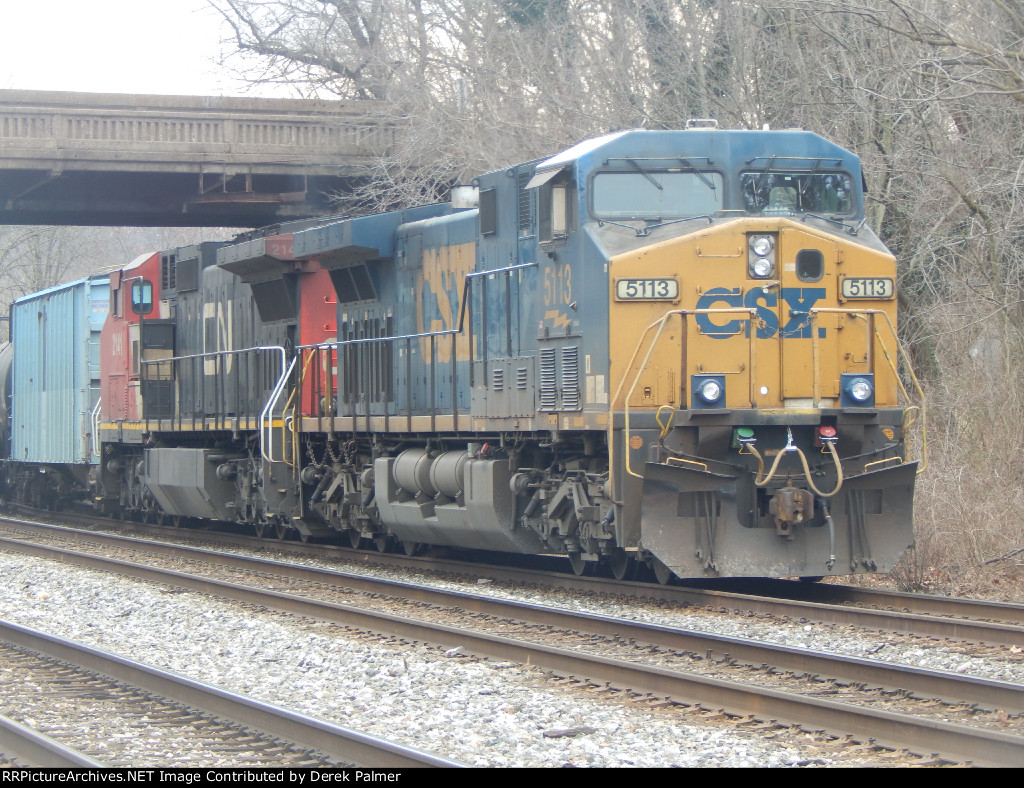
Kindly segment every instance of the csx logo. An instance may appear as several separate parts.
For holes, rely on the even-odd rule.
[[[697,309],[720,309],[726,307],[757,309],[756,337],[762,339],[778,335],[782,338],[811,338],[811,326],[808,311],[820,300],[826,297],[826,288],[791,288],[771,289],[766,293],[762,287],[755,287],[742,294],[741,289],[714,288],[702,294],[696,305]],[[729,315],[699,314],[696,319],[702,333],[714,338],[723,339],[742,333],[749,337],[751,319],[730,319]],[[788,321],[779,330],[780,314],[778,309],[780,295],[788,310]],[[819,337],[824,337],[826,332],[824,328],[819,328]]]

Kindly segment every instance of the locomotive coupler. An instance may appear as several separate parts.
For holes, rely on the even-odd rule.
[[[777,491],[772,497],[769,503],[769,512],[774,516],[777,530],[777,535],[788,540],[793,540],[792,528],[809,519],[813,516],[814,498],[810,491],[792,487],[786,487]]]

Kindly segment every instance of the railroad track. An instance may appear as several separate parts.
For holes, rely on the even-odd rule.
[[[835,585],[776,580],[700,581],[688,585],[670,586],[559,574],[548,569],[512,568],[434,557],[408,557],[376,552],[236,535],[213,531],[192,531],[79,516],[71,522],[106,528],[115,527],[160,540],[179,537],[234,549],[265,550],[313,559],[334,560],[394,568],[401,571],[423,571],[466,576],[529,587],[558,589],[582,594],[653,600],[678,605],[692,605],[729,613],[736,612],[876,630],[903,635],[1024,648],[1024,606],[995,602],[930,596]],[[47,523],[2,519],[10,527],[45,529]],[[88,530],[95,539],[117,544],[118,535]]]
[[[316,720],[105,652],[7,622],[0,622],[0,696],[7,715],[0,729],[0,750],[34,766],[247,766],[332,767],[336,766],[451,767],[460,764],[376,737]]]
[[[1000,765],[1024,765],[1024,744],[1017,715],[1024,706],[1022,686],[779,647],[555,610],[543,606],[514,604],[476,595],[461,594],[349,576],[304,567],[200,551],[179,546],[142,546],[102,537],[105,551],[120,543],[125,550],[157,550],[165,561],[189,562],[188,574],[64,551],[61,560],[229,598],[238,601],[402,638],[458,646],[470,654],[540,665],[556,673],[612,687],[654,694],[681,703],[786,723],[796,723],[927,754],[938,752],[948,759]],[[427,607],[441,611],[446,622],[469,614],[477,618],[471,625],[460,627],[296,595],[335,593],[341,587],[343,595],[402,598],[402,605]],[[288,589],[287,593],[195,575],[201,564],[216,565],[214,573],[246,573],[250,584],[256,574]],[[988,729],[940,719],[957,715],[976,724],[979,712],[971,706],[991,709]],[[52,548],[8,542],[4,547],[37,554]],[[597,639],[603,654],[583,649],[582,641]],[[500,623],[499,632],[483,632],[483,618]],[[678,668],[696,662],[712,669],[702,673]],[[639,652],[657,655],[659,659],[637,659]],[[757,669],[753,683],[749,665]],[[809,685],[798,692],[792,685]],[[1014,732],[992,728],[1010,727]]]

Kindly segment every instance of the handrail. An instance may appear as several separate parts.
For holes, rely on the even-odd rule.
[[[819,401],[817,380],[820,374],[815,318],[820,314],[835,314],[857,316],[863,315],[868,324],[868,335],[876,338],[901,394],[908,404],[907,411],[917,408],[920,412],[921,430],[921,462],[917,474],[923,473],[927,466],[926,396],[888,314],[884,310],[872,309],[822,307],[808,309],[811,326],[815,405]],[[896,364],[902,355],[907,372],[912,382],[920,405],[914,406],[909,404],[913,401],[902,381]],[[875,319],[879,315],[883,317],[897,348],[896,363],[878,328]],[[871,370],[874,371],[873,342],[869,340],[868,358]],[[904,431],[915,423],[916,419],[904,425]]]
[[[230,355],[240,355],[254,352],[265,351],[276,351],[282,354],[282,366],[286,356],[285,348],[281,346],[257,346],[239,349],[214,351],[204,353],[145,360],[141,361],[141,365],[164,364],[172,362],[202,358],[213,358]]]
[[[819,314],[839,314],[863,317],[868,324],[867,362],[873,372],[875,364],[874,339],[877,339],[882,354],[892,371],[900,392],[908,405],[906,411],[918,410],[920,414],[922,442],[922,458],[917,473],[923,473],[927,465],[926,398],[888,314],[879,309],[823,308],[808,309],[812,343],[812,385],[814,406],[818,407],[821,401],[820,356],[816,318]],[[670,318],[678,315],[684,324],[688,316],[721,313],[746,314],[751,322],[757,319],[757,308],[732,307],[717,309],[669,310],[643,330],[608,409],[613,413],[623,396],[623,390],[630,379],[629,372],[633,368],[650,332],[657,329],[642,363],[635,368],[632,381],[622,403],[624,414],[623,438],[624,446],[628,446],[630,431],[630,401]],[[881,315],[897,345],[897,361],[901,352],[909,375],[912,382],[920,405],[909,405],[913,400],[900,377],[893,355],[880,332],[876,320]],[[753,391],[756,375],[756,358],[754,338],[752,333],[748,339],[750,361],[749,365],[750,401],[752,408],[755,403]],[[614,477],[615,426],[614,419],[608,419],[609,474]],[[625,449],[625,470],[631,477],[644,478],[631,469],[629,450]],[[904,425],[904,436],[908,427],[915,423],[916,419]]]
[[[273,460],[273,410],[279,400],[289,378],[295,366],[298,356],[293,356],[291,362],[283,372],[270,395],[267,403],[260,415],[259,429],[260,433],[261,455],[267,462],[286,462],[283,452],[283,440],[282,444],[282,460]],[[284,367],[285,355],[284,348],[280,348],[282,353],[282,367]]]
[[[642,334],[626,369],[632,368],[648,333],[657,326],[657,332],[641,365],[636,368],[636,372],[624,402],[624,442],[628,444],[629,434],[629,402],[635,390],[668,320],[674,315],[678,315],[684,322],[689,315],[734,314],[746,314],[749,320],[753,321],[757,319],[757,308],[729,307],[727,308],[683,310],[669,310],[658,320],[648,326]],[[610,417],[608,431],[609,459],[609,469],[610,481],[614,482],[614,419]],[[749,341],[750,382],[752,388],[755,375],[755,366],[756,358],[753,341]],[[614,412],[627,379],[624,375],[610,403],[610,411]],[[639,478],[644,478],[631,470],[629,451],[625,452],[625,467],[627,474]]]
[[[284,416],[297,398],[301,396],[303,385],[310,365],[319,350],[317,347],[307,358],[303,365],[301,374],[282,410],[282,448],[285,444],[288,436],[287,420]],[[298,431],[296,425],[297,421],[293,411],[292,424],[292,438],[293,444],[292,458],[293,462],[289,462],[282,451],[283,461],[291,467],[297,467],[298,463],[297,440]],[[301,406],[301,399],[295,409],[297,411]],[[333,396],[333,392],[329,392],[328,397]]]
[[[384,342],[410,341],[414,339],[449,336],[463,333],[465,328],[465,317],[468,307],[468,290],[472,280],[496,274],[507,273],[537,267],[538,263],[534,262],[504,267],[497,269],[471,272],[465,275],[458,323],[458,327],[439,331],[430,331],[401,335],[393,335],[342,340],[301,345],[296,346],[296,350],[319,349],[337,350],[343,346]]]
[[[94,456],[100,457],[98,436],[99,438],[99,426],[102,397],[100,396],[97,401],[91,412],[91,422],[92,430],[90,438],[90,458]]]
[[[239,349],[218,351],[142,361],[142,365],[174,363],[180,361],[199,359],[219,358],[224,356],[248,354],[254,352],[275,352],[280,354],[282,373],[271,392],[266,405],[261,411],[259,425],[260,431],[261,453],[264,459],[273,462],[271,458],[273,446],[272,423],[272,411],[278,400],[295,363],[295,357],[290,365],[286,365],[287,353],[283,346],[257,346]],[[267,423],[269,413],[271,421]],[[265,448],[269,445],[270,449]]]

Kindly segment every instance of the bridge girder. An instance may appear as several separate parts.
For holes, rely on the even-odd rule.
[[[332,202],[365,180],[374,163],[393,149],[398,127],[381,119],[377,102],[331,102],[298,100],[155,96],[0,90],[0,224],[37,224],[254,227],[286,219],[303,218],[333,213]]]

